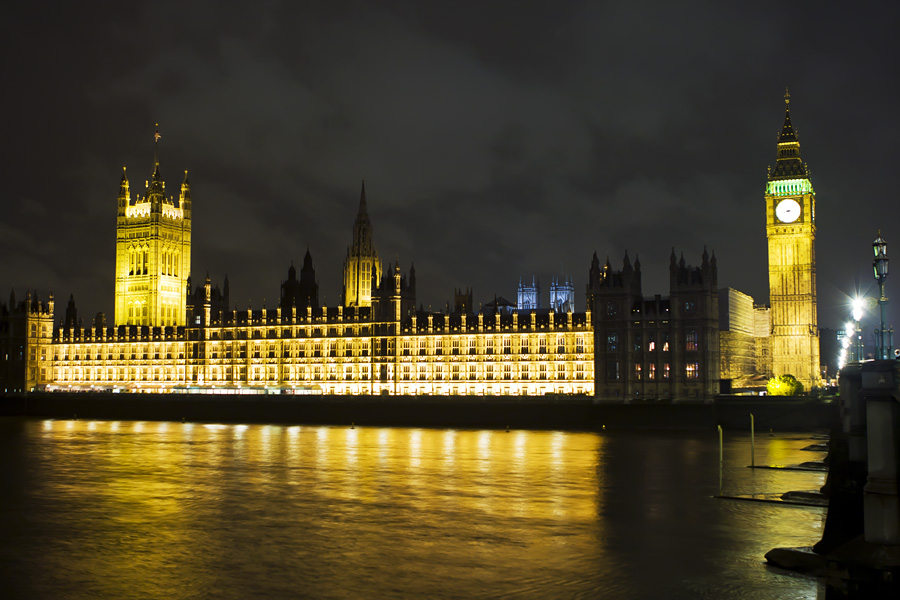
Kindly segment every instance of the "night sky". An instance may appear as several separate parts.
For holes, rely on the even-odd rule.
[[[154,123],[160,123],[160,162],[168,193],[176,194],[186,168],[190,171],[193,201],[193,283],[209,272],[215,284],[230,276],[232,305],[275,306],[292,259],[299,265],[309,246],[325,304],[340,302],[342,268],[364,178],[376,245],[386,266],[398,258],[404,271],[415,261],[419,302],[438,311],[451,301],[454,287],[473,287],[475,307],[499,294],[514,301],[519,277],[538,275],[547,301],[551,275],[573,277],[580,311],[592,252],[620,267],[624,252],[642,261],[644,295],[668,294],[668,261],[672,247],[698,265],[705,244],[719,259],[719,282],[768,302],[764,191],[784,113],[783,91],[790,86],[792,115],[817,194],[819,326],[836,326],[845,318],[847,298],[857,287],[874,295],[870,246],[878,227],[900,261],[899,201],[893,180],[897,158],[899,3],[597,2],[217,2],[15,3],[0,21],[3,49],[3,217],[0,221],[0,285],[21,297],[27,287],[63,300],[74,294],[81,317],[104,311],[112,323],[116,202],[122,165],[127,165],[133,194],[152,173]]]

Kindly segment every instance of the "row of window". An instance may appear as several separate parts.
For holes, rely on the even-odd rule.
[[[661,365],[658,370],[656,364],[652,363],[645,366],[641,364],[636,364],[632,366],[631,379],[638,381],[644,380],[653,381],[658,379],[666,381],[670,379],[672,370],[670,363],[666,362]],[[607,381],[618,381],[622,379],[621,364],[617,361],[612,361],[607,363]],[[699,363],[695,361],[686,363],[684,369],[685,378],[689,380],[695,380],[700,378],[700,372]]]
[[[57,382],[98,382],[185,381],[185,367],[144,367],[59,368]],[[510,364],[497,365],[489,364],[483,368],[483,378],[487,380],[570,380],[584,380],[587,369],[584,363],[578,363],[571,369],[560,363],[554,368],[545,364],[537,365],[521,364],[517,370]],[[280,369],[284,381],[323,381],[327,380],[368,381],[370,376],[369,365],[329,365],[287,366]],[[481,374],[475,363],[465,365],[454,364],[447,367],[439,364],[429,368],[425,365],[402,365],[398,372],[398,378],[405,381],[477,380]],[[238,381],[246,380],[247,366],[209,368],[209,380],[227,382],[236,374]],[[277,366],[250,366],[250,380],[277,380],[279,370]],[[381,379],[387,379],[387,366],[381,368]],[[42,376],[47,376],[42,368]]]
[[[308,340],[284,342],[284,344],[253,342],[249,351],[252,358],[276,358],[279,354],[284,358],[352,356],[368,356],[371,348],[369,339]],[[116,354],[123,361],[126,357],[147,359],[150,352],[156,360],[160,358],[162,348],[166,358],[172,358],[172,347],[165,344],[158,344],[149,348],[142,344],[134,346],[105,346],[98,344],[92,347],[60,345],[56,356],[57,360],[67,360],[70,356],[74,360],[102,360],[105,352],[106,359],[111,361]],[[464,340],[457,338],[421,338],[416,342],[408,338],[401,341],[403,356],[434,354],[444,355],[478,354],[477,337],[471,336]],[[578,354],[585,353],[584,336],[577,336],[573,346],[567,346],[564,336],[559,336],[554,346],[548,346],[548,339],[544,337],[538,338],[536,343],[524,336],[515,347],[519,354],[546,354],[552,349],[558,354],[565,354],[568,348]],[[247,343],[233,344],[222,344],[212,341],[206,348],[209,358],[247,358]],[[497,349],[503,354],[511,354],[513,349],[512,340],[508,335],[498,340]],[[495,343],[493,336],[484,340],[483,348],[486,355],[494,355]],[[129,305],[129,318],[138,313],[146,315],[147,305]],[[381,355],[388,355],[392,353],[386,339],[382,339]],[[179,357],[183,359],[183,352],[179,344]]]
[[[150,274],[149,263],[149,246],[140,247],[132,246],[127,249],[128,262],[129,266],[129,275],[143,275]],[[179,276],[180,254],[174,250],[166,248],[160,253],[159,260],[159,275]]]
[[[659,343],[653,338],[646,340],[646,350],[651,352],[659,350],[663,352],[670,352],[669,333],[661,333]],[[685,332],[684,347],[686,351],[698,351],[700,348],[697,331],[693,330],[689,330]],[[619,336],[617,332],[609,332],[607,335],[606,350],[610,352],[620,349]],[[643,351],[644,347],[643,339],[639,334],[632,340],[632,351]]]

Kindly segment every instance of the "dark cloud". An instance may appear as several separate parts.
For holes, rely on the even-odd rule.
[[[869,285],[869,244],[879,226],[890,243],[899,212],[889,184],[898,122],[895,106],[898,8],[894,3],[861,3],[852,9],[781,3],[452,2],[310,3],[158,2],[13,7],[2,22],[5,85],[4,218],[0,226],[0,283],[76,295],[83,314],[112,309],[115,196],[123,163],[136,189],[151,172],[153,123],[161,122],[161,169],[172,191],[189,168],[194,198],[193,271],[219,280],[228,272],[236,302],[273,302],[288,266],[310,248],[326,301],[339,300],[343,259],[365,177],[376,242],[384,260],[416,263],[421,303],[438,307],[450,299],[454,287],[472,286],[478,303],[499,294],[512,298],[519,276],[569,273],[581,291],[593,251],[619,264],[626,250],[643,261],[645,294],[668,292],[667,260],[672,247],[696,264],[705,245],[719,257],[720,282],[767,300],[763,190],[783,114],[782,89],[792,86],[794,119],[818,195],[818,273],[821,323],[828,326],[843,318],[845,294]]]

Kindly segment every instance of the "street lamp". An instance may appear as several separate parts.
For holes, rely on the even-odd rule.
[[[853,345],[854,349],[855,361],[862,362],[864,357],[863,352],[861,321],[864,313],[864,307],[865,303],[863,299],[858,296],[852,299],[851,311],[851,315],[855,324],[855,336]]]
[[[888,333],[885,329],[884,316],[884,306],[888,300],[884,294],[884,281],[888,274],[888,265],[887,246],[886,242],[882,237],[879,229],[877,236],[872,245],[874,254],[873,268],[874,272],[874,276],[879,285],[880,295],[878,302],[880,309],[880,327],[877,338],[877,344],[880,359],[887,359],[892,352],[892,342],[890,334],[885,341],[885,334]]]
[[[854,321],[848,321],[844,327],[845,336],[842,342],[843,347],[846,348],[849,355],[849,359],[856,362],[858,359],[856,355],[856,329]]]

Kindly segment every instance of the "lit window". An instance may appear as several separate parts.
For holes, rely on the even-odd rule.
[[[615,351],[617,347],[617,333],[613,332],[607,334],[607,351]]]
[[[697,351],[699,348],[697,332],[694,330],[687,330],[685,337],[685,349],[688,351]]]
[[[697,362],[691,362],[686,364],[686,375],[687,379],[699,379],[699,366]]]

